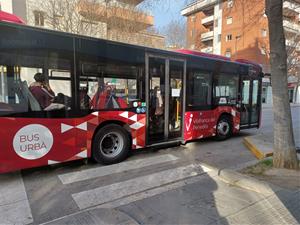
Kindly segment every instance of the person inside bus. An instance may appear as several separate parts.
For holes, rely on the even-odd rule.
[[[54,97],[53,102],[51,102],[51,104],[44,109],[46,111],[59,110],[68,108],[68,105],[67,100],[68,102],[67,98],[69,98],[62,93],[58,93],[57,96]]]
[[[126,102],[121,98],[116,96],[115,92],[115,88],[107,83],[104,89],[105,90],[101,92],[99,88],[97,92],[93,97],[91,103],[92,108],[95,109],[110,109],[127,108],[128,106]]]
[[[163,103],[163,99],[160,88],[157,86],[156,86],[153,91],[151,97],[151,102],[150,113],[151,119],[150,117],[153,127],[159,129],[161,124],[161,122],[163,119],[164,110]]]
[[[80,100],[80,108],[83,109],[90,109],[91,105],[91,99],[88,94],[88,89],[85,87],[81,87],[80,90],[79,94]]]
[[[55,96],[55,94],[50,87],[46,80],[47,80],[45,75],[41,73],[36,73],[34,76],[35,82],[34,82],[30,85],[29,89],[32,94],[36,99],[40,105],[42,109],[44,109],[50,105],[53,101]]]

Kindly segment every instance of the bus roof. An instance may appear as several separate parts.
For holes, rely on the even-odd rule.
[[[12,23],[25,24],[25,23],[22,19],[15,15],[2,11],[0,11],[0,21],[10,22]]]
[[[3,12],[3,15],[11,15],[8,17],[3,17],[10,19],[10,22],[4,19],[2,20],[0,14],[0,24],[2,21],[3,25],[14,26],[18,26],[22,25],[22,28],[45,32],[62,35],[64,36],[75,37],[94,40],[104,41],[107,43],[112,43],[116,45],[126,46],[135,48],[136,49],[144,50],[148,50],[162,54],[170,54],[185,55],[193,57],[199,57],[205,59],[209,59],[215,61],[221,61],[227,63],[234,64],[238,64],[247,66],[252,65],[256,68],[257,72],[261,70],[261,66],[253,62],[251,62],[247,60],[240,60],[232,61],[228,58],[224,56],[216,55],[212,54],[204,53],[198,51],[183,49],[179,49],[174,51],[170,51],[162,49],[158,49],[149,47],[136,45],[127,43],[119,42],[114,41],[110,40],[101,39],[93,37],[59,31],[46,29],[38,27],[29,26],[24,23],[21,19],[14,15],[0,11],[1,12]]]
[[[226,61],[231,61],[230,58],[224,56],[212,54],[200,52],[199,51],[184,49],[180,49],[175,51],[180,53],[192,55],[205,57],[207,58],[220,59]]]

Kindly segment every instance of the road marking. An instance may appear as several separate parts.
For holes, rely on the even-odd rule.
[[[82,181],[90,179],[102,177],[104,176],[127,171],[155,165],[172,161],[179,159],[171,154],[167,154],[165,155],[156,156],[143,159],[142,159],[127,161],[118,164],[107,166],[88,169],[76,172],[72,172],[64,174],[62,174],[58,176],[62,183],[64,184],[68,184],[80,181]]]
[[[1,183],[0,188],[0,218],[1,224],[28,224],[33,222],[31,210],[27,196],[25,188],[22,177],[21,177],[20,173],[13,173],[8,174],[4,174],[0,175],[0,179]]]
[[[106,203],[132,195],[148,190],[155,188],[175,182],[188,178],[192,177],[211,171],[210,169],[199,164],[191,164],[191,165],[180,167],[159,172],[145,176],[139,177],[122,182],[120,182],[105,186],[90,190],[84,191],[79,193],[71,194],[74,200],[80,209],[83,209],[99,205]]]
[[[218,175],[216,174],[212,176],[210,175],[204,176],[206,175],[192,177],[166,185],[159,187],[143,192],[142,192],[129,196],[119,199],[106,203],[103,204],[98,207],[103,208],[115,208],[132,203],[133,202],[152,197],[156,195],[162,194],[162,193],[180,188],[190,184],[193,184],[199,182],[204,179],[207,179],[207,177],[210,177],[210,179],[214,179]]]

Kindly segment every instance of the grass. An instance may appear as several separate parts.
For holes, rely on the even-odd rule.
[[[267,170],[272,168],[273,166],[273,162],[272,158],[268,158],[266,159],[265,159],[256,164],[256,165],[245,168],[240,172],[250,174],[257,175],[261,175]]]

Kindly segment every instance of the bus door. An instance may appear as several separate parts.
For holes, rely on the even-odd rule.
[[[241,129],[244,129],[252,127],[258,127],[259,125],[261,106],[261,98],[260,94],[261,90],[261,79],[258,77],[243,76],[241,82],[241,105],[240,109],[241,115],[241,121],[240,123]]]
[[[147,130],[147,144],[153,144],[164,141],[181,140],[183,137],[183,119],[184,111],[183,113],[184,97],[184,90],[185,70],[186,64],[185,60],[158,56],[154,55],[146,55],[146,84],[147,114],[148,129]]]

